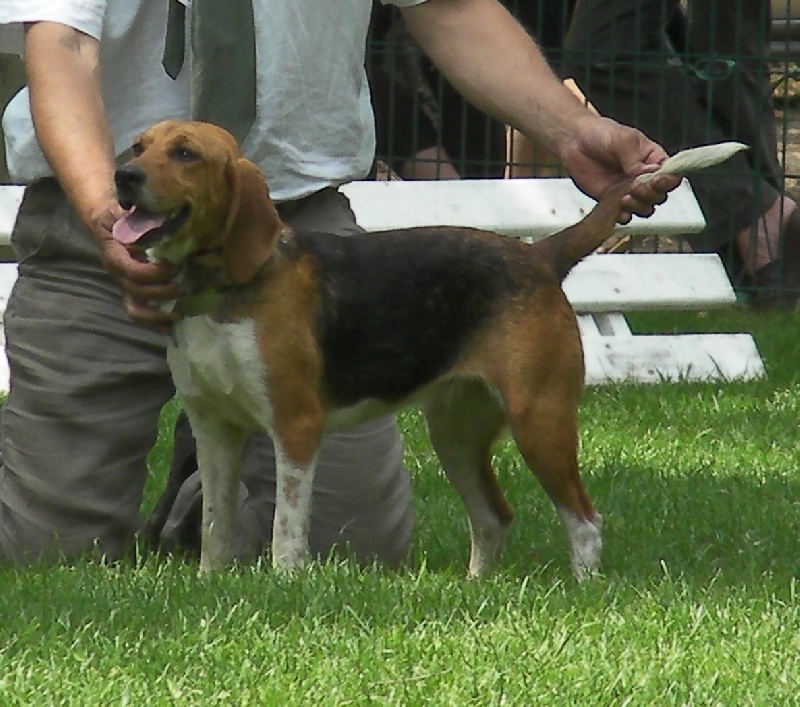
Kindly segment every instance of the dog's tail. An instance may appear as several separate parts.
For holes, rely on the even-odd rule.
[[[664,174],[680,175],[721,163],[742,150],[748,149],[747,145],[737,142],[724,142],[686,149],[670,157],[654,172],[646,173],[620,183],[605,194],[589,215],[574,226],[555,235],[535,243],[534,247],[546,262],[550,262],[557,276],[562,280],[579,261],[598,247],[611,235],[621,212],[621,200],[635,181],[645,182]]]
[[[575,225],[549,237],[535,242],[533,246],[545,262],[549,262],[561,281],[578,262],[598,248],[613,232],[622,211],[621,200],[630,189],[635,179],[631,178],[624,181],[609,190],[586,217]]]

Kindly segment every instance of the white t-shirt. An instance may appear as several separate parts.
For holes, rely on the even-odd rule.
[[[293,199],[364,176],[372,164],[375,149],[374,122],[365,69],[365,42],[372,0],[256,0],[254,4],[258,63],[257,120],[243,144],[245,153],[265,170],[275,201]],[[102,89],[117,154],[128,148],[135,136],[155,122],[167,118],[186,118],[189,113],[189,62],[174,81],[167,76],[161,64],[169,0],[1,0],[0,5],[0,51],[20,51],[22,22],[57,21],[101,40]],[[3,116],[8,167],[13,181],[24,183],[52,173],[36,141],[26,88],[11,101]],[[381,0],[407,7],[425,0]]]

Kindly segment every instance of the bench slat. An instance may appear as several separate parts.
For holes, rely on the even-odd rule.
[[[593,386],[620,382],[652,384],[669,381],[752,380],[764,376],[764,367],[752,337],[746,334],[688,334],[667,336],[655,335],[641,335],[622,337],[582,336],[586,369],[586,385]],[[9,373],[5,354],[5,339],[0,326],[0,389],[1,393],[9,390]]]
[[[17,277],[17,267],[16,263],[10,262],[0,262],[0,321],[1,323],[5,312],[9,296],[14,283]]]
[[[368,231],[386,230],[416,226],[459,225],[481,228],[516,237],[535,240],[552,234],[575,223],[591,210],[595,202],[577,189],[571,179],[470,180],[438,181],[360,181],[343,185],[340,190],[348,196],[359,224]],[[698,232],[705,226],[705,220],[688,182],[684,180],[649,220],[637,217],[618,230],[634,235],[679,235]],[[8,243],[24,187],[3,184],[0,188],[0,245]]]
[[[533,179],[508,179],[421,181],[363,181],[346,184],[339,189],[348,196],[358,224],[368,232],[418,226],[454,225],[480,228],[528,240],[536,240],[573,225],[593,208],[595,201],[578,190],[572,180],[564,178]],[[698,232],[705,226],[705,220],[688,181],[684,179],[682,183],[649,219],[634,217],[628,225],[618,227],[620,231],[634,235],[651,235],[672,236]]]
[[[23,195],[24,187],[12,185],[0,185],[0,245],[8,245],[10,241],[10,236]]]
[[[748,334],[684,334],[680,335],[637,335],[630,337],[583,336],[587,386],[614,382],[659,383],[669,381],[752,380],[764,376],[764,366],[752,336]]]
[[[591,256],[578,265],[564,282],[564,289],[576,312],[612,312],[662,308],[700,309],[730,305],[737,299],[718,256],[705,254],[617,254]],[[5,308],[7,299],[16,276],[16,263],[0,263],[0,319]]]
[[[592,312],[668,309],[701,309],[730,306],[736,303],[736,295],[721,261],[717,254],[661,253],[657,254],[607,254],[590,256],[578,264],[564,281],[564,290],[577,312]]]

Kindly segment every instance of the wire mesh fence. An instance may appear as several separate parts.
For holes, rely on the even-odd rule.
[[[780,297],[800,282],[800,215],[790,218],[800,194],[800,0],[501,0],[535,38],[558,75],[598,112],[639,128],[672,152],[698,144],[733,139],[747,143],[751,149],[736,159],[690,180],[709,225],[702,234],[679,241],[665,239],[623,245],[633,250],[688,249],[719,252],[737,286],[754,294]],[[411,179],[549,177],[564,174],[555,158],[508,127],[489,118],[463,100],[415,45],[396,8],[375,1],[368,50],[368,72],[376,116],[378,158],[373,177]],[[24,79],[17,57],[0,56],[0,105],[4,105]],[[5,177],[0,153],[0,182]]]
[[[800,260],[800,217],[790,219],[799,191],[800,105],[800,1],[785,0],[503,0],[506,6],[537,40],[558,75],[600,113],[639,128],[672,153],[690,146],[725,140],[741,140],[751,149],[733,161],[692,178],[692,185],[708,222],[704,233],[679,241],[626,244],[631,250],[682,249],[719,252],[736,284],[762,302],[792,301],[794,285],[789,260]],[[387,175],[408,178],[430,177],[495,178],[562,175],[557,161],[520,135],[469,106],[415,47],[395,9],[377,5],[369,48],[371,78],[378,122],[378,157]]]

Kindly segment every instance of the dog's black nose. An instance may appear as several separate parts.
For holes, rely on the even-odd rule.
[[[144,184],[146,177],[145,173],[140,167],[133,165],[124,165],[115,172],[115,182],[118,188],[136,188],[140,187]]]
[[[137,196],[145,182],[146,178],[145,172],[137,166],[133,165],[125,165],[117,170],[115,174],[115,183],[120,204],[125,208],[129,208],[137,201]]]

